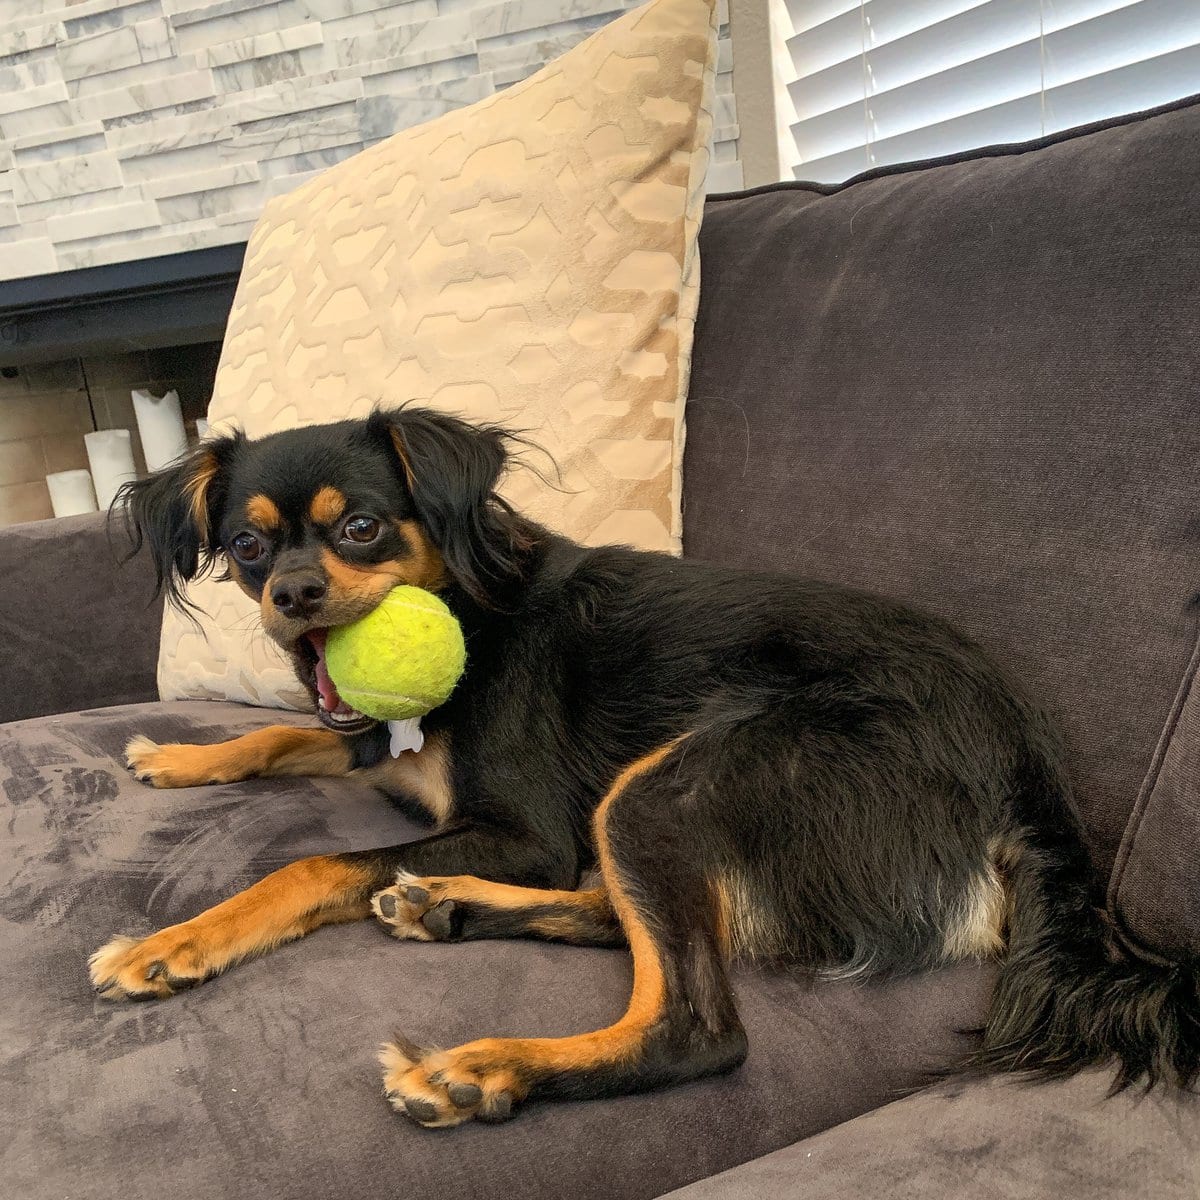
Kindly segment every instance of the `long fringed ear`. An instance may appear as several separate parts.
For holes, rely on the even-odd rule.
[[[157,581],[155,595],[165,593],[170,603],[181,609],[188,606],[180,585],[210,571],[215,558],[214,533],[220,509],[223,475],[230,457],[243,439],[240,433],[207,442],[185,458],[143,479],[127,483],[120,488],[110,509],[110,520],[120,512],[132,547],[127,558],[131,558],[147,545],[155,565]]]
[[[506,608],[512,589],[522,579],[524,559],[532,541],[527,527],[495,490],[508,460],[508,443],[519,439],[499,426],[474,424],[430,410],[415,408],[390,411],[377,410],[370,419],[377,433],[390,441],[397,457],[399,469],[421,521],[454,579],[480,605],[490,608]]]

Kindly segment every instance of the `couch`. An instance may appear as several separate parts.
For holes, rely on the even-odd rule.
[[[482,1034],[569,1034],[613,1019],[626,1000],[630,970],[624,953],[521,942],[397,944],[371,923],[325,930],[162,1004],[115,1005],[92,998],[86,956],[114,932],[144,933],[193,913],[299,855],[396,842],[419,833],[387,798],[354,781],[278,779],[176,791],[150,791],[121,768],[122,744],[136,732],[160,741],[223,739],[275,716],[222,702],[157,703],[153,667],[160,618],[144,560],[116,569],[101,520],[81,518],[0,532],[0,804],[2,1190],[9,1197],[231,1198],[454,1197],[686,1198],[939,1196],[1194,1197],[1200,1192],[1200,1104],[1169,1091],[1104,1099],[1112,1074],[1097,1070],[1054,1084],[955,1081],[953,1072],[986,1008],[993,970],[987,962],[856,987],[741,970],[736,981],[752,1052],[739,1072],[662,1093],[572,1105],[532,1105],[510,1124],[431,1133],[403,1121],[382,1100],[374,1050],[393,1031],[448,1045]],[[684,466],[685,554],[830,578],[907,597],[956,621],[1019,674],[1062,723],[1095,866],[1095,893],[1124,952],[1161,961],[1200,958],[1200,727],[1195,604],[1200,573],[1200,210],[1196,190],[1200,100],[1029,143],[875,171],[838,188],[785,184],[709,199],[701,238],[702,284]]]

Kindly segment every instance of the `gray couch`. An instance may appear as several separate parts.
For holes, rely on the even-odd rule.
[[[351,781],[277,780],[159,793],[136,784],[119,765],[126,738],[215,741],[264,721],[264,713],[222,703],[157,704],[152,673],[159,619],[142,561],[116,573],[100,522],[83,519],[0,532],[0,804],[0,917],[1,1177],[4,1196],[322,1200],[329,1198],[654,1197],[682,1187],[681,1197],[1195,1197],[1200,1191],[1200,1105],[1174,1094],[1104,1100],[1106,1071],[1051,1085],[929,1083],[959,1059],[986,1007],[992,969],[984,963],[867,986],[819,984],[746,971],[737,980],[751,1054],[739,1072],[659,1094],[574,1105],[532,1106],[509,1124],[429,1133],[400,1120],[382,1101],[373,1049],[394,1030],[449,1045],[480,1035],[578,1032],[615,1017],[628,995],[625,955],[532,943],[397,944],[371,924],[331,928],[165,1003],[119,1006],[93,1000],[84,967],[88,953],[115,931],[144,932],[189,915],[298,855],[390,843],[418,833],[388,800]],[[1200,202],[1200,102],[1044,141],[878,172],[836,189],[789,184],[709,201],[702,238],[703,281],[684,464],[687,555],[832,578],[905,596],[943,613],[981,640],[1053,708],[1065,730],[1096,867],[1096,891],[1126,952],[1159,960],[1200,959],[1200,689],[1193,690],[1200,555]]]

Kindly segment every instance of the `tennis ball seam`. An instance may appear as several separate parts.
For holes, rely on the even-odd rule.
[[[419,704],[426,703],[430,696],[413,696],[396,693],[372,691],[356,688],[347,688],[346,693],[358,698],[377,699],[386,701]]]

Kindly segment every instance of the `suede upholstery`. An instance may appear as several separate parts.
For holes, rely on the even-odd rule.
[[[973,1200],[1046,1200],[1051,1197],[1085,1200],[1194,1200],[1200,1193],[1200,1098],[1129,1093],[1107,1099],[1108,1074],[1090,1071],[1072,1080],[1031,1087],[999,1081],[926,1091],[732,1171],[673,1193],[670,1200],[794,1200],[799,1196],[831,1200],[928,1200],[932,1197],[969,1197]]]
[[[689,556],[833,579],[911,599],[946,616],[986,645],[1054,712],[1066,735],[1076,788],[1103,887],[1196,646],[1197,535],[1200,530],[1200,424],[1197,415],[1200,206],[1196,202],[1196,148],[1200,143],[1200,102],[1193,100],[1164,112],[1028,148],[870,175],[832,192],[793,184],[710,200],[700,241],[704,272],[685,460],[685,551]],[[1146,809],[1126,870],[1137,899],[1124,918],[1147,949],[1167,955],[1200,939],[1200,906],[1193,883],[1182,905],[1177,867],[1200,856],[1200,824],[1164,800]],[[1173,763],[1196,762],[1194,723],[1179,723]],[[1154,853],[1163,838],[1175,844],[1171,857]]]
[[[155,668],[163,604],[154,598],[153,566],[145,554],[121,567],[120,560],[128,547],[118,526],[110,544],[105,515],[92,514],[9,527],[0,532],[0,722],[99,706],[155,700]]]
[[[0,826],[13,832],[0,841],[1,1041],[5,1057],[0,1095],[0,1173],[5,1195],[30,1200],[71,1196],[144,1200],[237,1200],[246,1196],[323,1200],[342,1195],[413,1200],[572,1196],[573,1200],[645,1199],[795,1141],[916,1088],[928,1069],[952,1061],[962,1042],[952,1031],[978,1022],[990,987],[986,969],[969,967],[863,989],[744,973],[737,986],[754,1051],[741,1072],[657,1095],[575,1105],[533,1106],[509,1126],[470,1125],[448,1133],[418,1129],[385,1104],[374,1052],[396,1029],[423,1043],[451,1045],[478,1036],[583,1032],[617,1018],[629,997],[628,955],[529,942],[398,943],[372,922],[330,928],[160,1004],[115,1004],[93,998],[85,967],[88,954],[115,932],[143,933],[194,914],[278,866],[306,854],[387,844],[422,833],[373,790],[345,780],[262,780],[222,787],[156,791],[138,783],[117,763],[125,739],[138,731],[160,740],[217,740],[263,724],[262,711],[218,703],[183,702],[121,708],[0,726]]]
[[[986,1009],[990,971],[972,967],[857,988],[741,971],[736,982],[752,1053],[740,1072],[659,1094],[577,1105],[533,1106],[510,1125],[430,1133],[407,1124],[383,1103],[372,1048],[395,1031],[443,1045],[487,1034],[566,1033],[594,1027],[621,1012],[630,982],[626,955],[529,943],[395,944],[371,923],[327,929],[164,1004],[116,1006],[91,998],[86,955],[114,932],[140,933],[187,916],[297,856],[420,836],[389,801],[350,781],[278,780],[159,793],[134,782],[118,763],[128,736],[212,741],[281,717],[230,705],[191,703],[121,707],[0,725],[0,1123],[0,1178],[10,1196],[320,1200],[343,1195],[387,1198],[651,1197],[792,1145],[693,1196],[795,1196],[1179,1197],[1196,1195],[1196,1113],[1178,1100],[1098,1102],[1107,1074],[1033,1090],[988,1084],[894,1101],[955,1060]],[[685,552],[697,556],[834,578],[913,598],[949,616],[985,643],[1053,707],[1064,726],[1102,882],[1109,871],[1117,925],[1140,951],[1162,957],[1195,953],[1200,720],[1192,679],[1200,424],[1195,420],[1200,214],[1193,201],[1200,108],[1194,104],[1035,148],[981,153],[950,163],[882,172],[838,190],[784,187],[710,201],[701,240],[704,270],[685,462]],[[146,562],[111,577],[92,520],[0,532],[0,617],[11,639],[1,666],[8,715],[144,698],[151,686],[157,612],[145,609]]]

